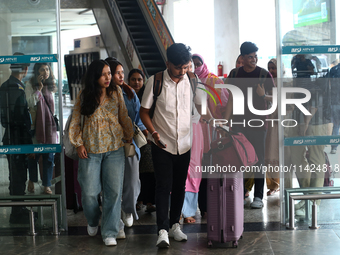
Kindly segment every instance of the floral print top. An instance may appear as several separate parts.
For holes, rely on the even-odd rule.
[[[125,144],[122,139],[131,140],[133,136],[133,127],[126,108],[121,88],[117,85],[117,91],[113,91],[112,98],[107,96],[94,112],[92,115],[84,117],[83,129],[81,131],[81,105],[80,92],[78,96],[74,107],[72,119],[70,124],[69,133],[70,141],[76,148],[82,145],[84,145],[88,153],[98,154],[117,150]]]

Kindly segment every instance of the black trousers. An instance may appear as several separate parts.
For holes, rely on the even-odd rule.
[[[27,158],[25,154],[7,154],[8,165],[9,169],[9,180],[10,182],[9,187],[10,195],[25,195],[26,184],[27,178]]]
[[[10,195],[25,195],[26,184],[27,178],[27,158],[25,154],[7,154],[8,165],[9,169],[9,191]],[[24,207],[12,207],[12,214],[18,214],[22,211],[20,210]]]
[[[153,144],[152,145],[152,158],[154,166],[156,185],[156,210],[158,231],[162,229],[169,231],[169,227],[176,223],[179,223],[180,217],[185,195],[185,187],[189,164],[190,162],[190,150],[182,155],[174,155],[169,153]],[[170,211],[170,222],[169,219],[169,198],[171,192]]]
[[[254,193],[254,197],[259,197],[257,198],[263,199],[264,184],[265,178],[265,173],[262,172],[262,166],[264,165],[265,149],[265,144],[266,134],[267,130],[259,129],[247,129],[241,128],[243,129],[235,128],[234,126],[233,131],[238,132],[242,132],[244,135],[253,146],[255,150],[256,154],[258,158],[258,163],[257,161],[256,166],[258,166],[261,171],[254,174],[254,187],[255,185]],[[246,193],[246,189],[244,192]]]
[[[144,173],[140,173],[139,178],[140,178],[141,186],[141,190],[138,199],[138,201],[143,201],[144,204],[151,203],[151,204],[155,204],[155,188],[156,184],[154,172],[148,172]]]

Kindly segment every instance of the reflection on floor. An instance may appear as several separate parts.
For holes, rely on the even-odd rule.
[[[245,207],[245,221],[243,239],[239,241],[239,248],[232,248],[230,244],[213,244],[213,248],[207,248],[206,220],[196,215],[197,222],[193,224],[183,224],[183,231],[188,234],[188,241],[180,243],[170,239],[170,249],[158,249],[155,245],[157,239],[155,222],[156,218],[155,212],[150,214],[144,212],[145,208],[139,211],[140,219],[130,228],[125,228],[127,239],[118,241],[117,247],[107,247],[103,244],[100,234],[95,237],[88,237],[86,229],[86,220],[82,211],[75,213],[69,209],[67,214],[69,228],[67,232],[61,232],[60,236],[54,236],[50,235],[51,225],[49,211],[44,208],[44,224],[43,229],[37,226],[38,235],[34,237],[27,235],[28,226],[15,226],[8,223],[9,208],[1,208],[0,215],[0,224],[1,228],[0,235],[0,250],[10,254],[119,254],[227,254],[339,254],[340,244],[340,225],[335,223],[329,224],[319,221],[321,228],[317,230],[308,229],[308,222],[297,221],[298,229],[293,231],[287,229],[279,223],[279,194],[264,197],[265,207],[261,210],[255,210],[249,208],[250,198]],[[339,205],[329,210],[321,210],[329,216],[340,211]]]

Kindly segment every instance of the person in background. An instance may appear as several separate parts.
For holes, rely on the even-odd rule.
[[[332,116],[332,120],[333,124],[332,133],[333,136],[339,136],[340,120],[340,68],[340,64],[337,64],[332,67],[329,72],[330,83],[331,87],[331,94]],[[336,154],[337,150],[338,144],[332,144],[330,153],[332,154]],[[335,62],[336,64],[336,61],[332,61]]]
[[[253,173],[244,173],[244,187],[246,192],[245,193],[245,198],[249,197],[249,193],[251,190],[254,184],[254,177]],[[241,54],[236,58],[235,68],[239,68],[243,66],[243,59]],[[243,202],[246,203],[246,202],[247,201]]]
[[[314,61],[315,57],[305,54],[296,54],[291,61],[291,68],[293,75],[293,87],[304,88],[310,91],[311,95],[311,99],[302,106],[309,111],[310,115],[306,115],[296,106],[293,111],[293,119],[297,121],[298,125],[288,128],[287,137],[300,137],[296,139],[301,139],[305,136],[325,136],[329,135],[328,127],[331,122],[331,94],[328,77],[316,72],[317,68],[312,64],[320,61]],[[317,187],[324,187],[324,182],[325,172],[316,170],[326,166],[326,155],[324,151],[325,145],[316,144],[312,145],[290,146],[290,163],[294,166],[299,166],[302,171],[295,172],[300,188]],[[305,201],[301,200],[295,207],[295,215],[298,217],[305,217]],[[294,93],[294,98],[302,98],[302,93]],[[315,204],[320,206],[321,200],[317,199]],[[314,79],[315,76],[321,77]]]
[[[195,68],[194,72],[198,77],[202,83],[214,88],[216,84],[223,84],[225,83],[209,70],[202,56],[198,54],[193,54],[192,59]],[[216,106],[212,99],[213,98],[208,97],[208,116],[211,116],[216,119],[222,119],[228,100],[229,95],[227,89],[216,89],[216,90],[220,97],[222,102],[222,105],[218,103]],[[207,178],[203,176],[202,181],[201,179],[200,189],[198,197],[198,202],[202,217],[205,218],[207,210]],[[200,123],[203,131],[204,143],[204,151],[203,151],[206,156],[203,156],[204,160],[204,164],[210,164],[208,158],[207,154],[210,149],[210,144],[208,131],[208,127],[206,123]],[[212,92],[210,88],[206,86],[206,89]],[[209,121],[210,119],[206,120]]]
[[[242,55],[240,54],[237,58],[236,62],[235,67],[238,68],[242,66],[243,66],[243,64]]]
[[[195,223],[196,221],[194,217],[196,213],[197,209],[198,201],[198,194],[202,176],[201,172],[195,172],[196,166],[202,166],[202,160],[204,144],[204,140],[203,133],[200,120],[201,116],[196,110],[195,113],[192,117],[192,131],[193,135],[192,140],[191,154],[190,161],[187,178],[186,182],[185,197],[182,209],[182,215],[184,219],[184,223]],[[190,61],[189,67],[188,71],[192,72],[192,62]],[[206,98],[202,99],[206,101]]]
[[[242,92],[245,98],[248,98],[248,88],[255,88],[257,93],[253,93],[253,104],[256,109],[261,110],[267,109],[267,102],[272,100],[272,88],[274,87],[274,83],[271,74],[262,68],[258,67],[257,64],[258,57],[257,56],[258,47],[253,42],[245,42],[240,46],[240,51],[243,61],[243,66],[239,68],[230,71],[228,83],[237,86]],[[265,141],[267,129],[266,122],[267,116],[259,116],[252,113],[248,107],[246,100],[244,102],[244,107],[245,111],[244,115],[233,115],[233,96],[230,96],[227,105],[224,118],[230,122],[231,119],[235,124],[230,127],[233,131],[243,133],[245,136],[253,146],[258,158],[256,165],[260,171],[255,173],[255,184],[254,199],[250,206],[255,209],[259,209],[263,208],[263,204],[264,174],[262,171],[262,166],[264,165]],[[254,126],[246,125],[251,119],[259,119],[265,124],[261,126]],[[245,125],[235,123],[247,123]],[[265,79],[261,81],[262,75]]]
[[[125,157],[125,165],[124,178],[122,200],[122,220],[124,224],[123,225],[121,221],[121,230],[124,231],[124,225],[130,228],[133,224],[133,218],[138,219],[138,215],[136,211],[136,207],[137,199],[139,195],[141,186],[139,178],[139,169],[140,151],[134,141],[133,142],[136,153],[133,157]],[[112,71],[112,82],[117,86],[121,87],[126,107],[128,111],[128,114],[133,123],[135,123],[140,129],[142,131],[146,130],[146,129],[141,120],[139,115],[140,105],[139,99],[133,89],[124,82],[124,72],[123,65],[118,61],[114,61],[107,58],[107,62],[108,62]]]
[[[141,184],[141,188],[136,207],[137,210],[141,210],[143,206],[143,202],[146,206],[145,212],[151,213],[156,211],[155,202],[155,187],[156,185],[155,180],[153,163],[152,161],[151,146],[150,142],[141,148],[140,147],[141,157],[139,163],[139,176]],[[144,86],[145,77],[143,73],[140,69],[132,69],[128,75],[128,83],[135,91],[140,101],[142,100],[143,92],[144,94],[145,84]],[[147,136],[148,131],[146,129],[142,132]]]
[[[279,143],[278,126],[278,122],[273,122],[272,125],[269,125],[267,131],[265,149],[265,165],[275,167],[279,166]],[[274,172],[266,171],[266,181],[268,190],[266,195],[271,195],[278,191],[279,191],[279,187],[280,179],[279,172]],[[272,76],[274,80],[274,85],[277,86],[277,60],[274,58],[269,60],[268,65],[268,69]],[[269,116],[269,119],[278,119],[278,109],[273,113]]]
[[[82,190],[82,202],[84,213],[88,223],[87,229],[89,236],[94,236],[97,234],[100,217],[102,213],[101,228],[101,233],[104,243],[108,246],[117,245],[116,237],[118,237],[121,212],[121,203],[124,173],[124,166],[125,160],[123,139],[129,143],[132,143],[133,131],[132,123],[125,105],[122,89],[113,82],[109,64],[103,60],[94,60],[89,66],[84,81],[85,85],[84,89],[80,92],[75,104],[69,131],[70,142],[77,148],[79,159],[79,163],[78,180]],[[102,191],[102,211],[100,208],[98,197]],[[84,117],[83,126],[81,119],[82,114]]]
[[[13,145],[19,146],[26,144],[32,144],[31,131],[31,121],[24,89],[23,79],[27,74],[29,64],[23,63],[10,64],[11,75],[8,80],[3,83],[0,88],[1,124],[5,129],[2,140],[4,146]],[[34,157],[34,154],[6,154],[8,162],[9,180],[9,194],[23,196],[25,194],[27,175],[27,158]],[[25,207],[14,206],[11,210],[9,221],[12,224],[29,224],[30,220],[30,211]],[[19,56],[24,55],[23,53],[16,52],[13,56]],[[34,213],[34,217],[37,218],[37,213]]]
[[[57,141],[57,125],[54,119],[54,94],[57,90],[55,79],[50,66],[48,63],[36,63],[33,68],[33,75],[29,81],[26,84],[25,92],[32,120],[32,124],[31,128],[33,135],[32,139],[34,144],[55,144]],[[53,174],[54,160],[54,153],[44,153],[40,154],[36,154],[35,158],[29,159],[28,163],[29,171],[29,180],[27,190],[32,193],[34,192],[34,182],[38,182],[37,165],[41,157],[43,163],[39,164],[40,172],[42,172],[42,184],[44,187],[43,193],[48,194],[52,194],[52,190],[50,188]]]

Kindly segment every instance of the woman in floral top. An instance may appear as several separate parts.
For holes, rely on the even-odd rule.
[[[133,132],[133,127],[126,108],[121,88],[112,82],[112,77],[110,68],[107,62],[103,60],[95,60],[90,65],[86,74],[85,81],[85,87],[76,100],[69,132],[70,141],[77,149],[79,160],[78,180],[82,190],[82,202],[85,216],[88,222],[87,230],[90,236],[95,236],[97,232],[101,212],[98,201],[98,197],[101,191],[103,196],[102,209],[101,234],[106,245],[117,245],[116,239],[119,231],[119,226],[121,207],[121,201],[124,171],[124,144],[123,139],[128,142],[132,142]],[[81,115],[85,115],[83,125],[81,125]]]

